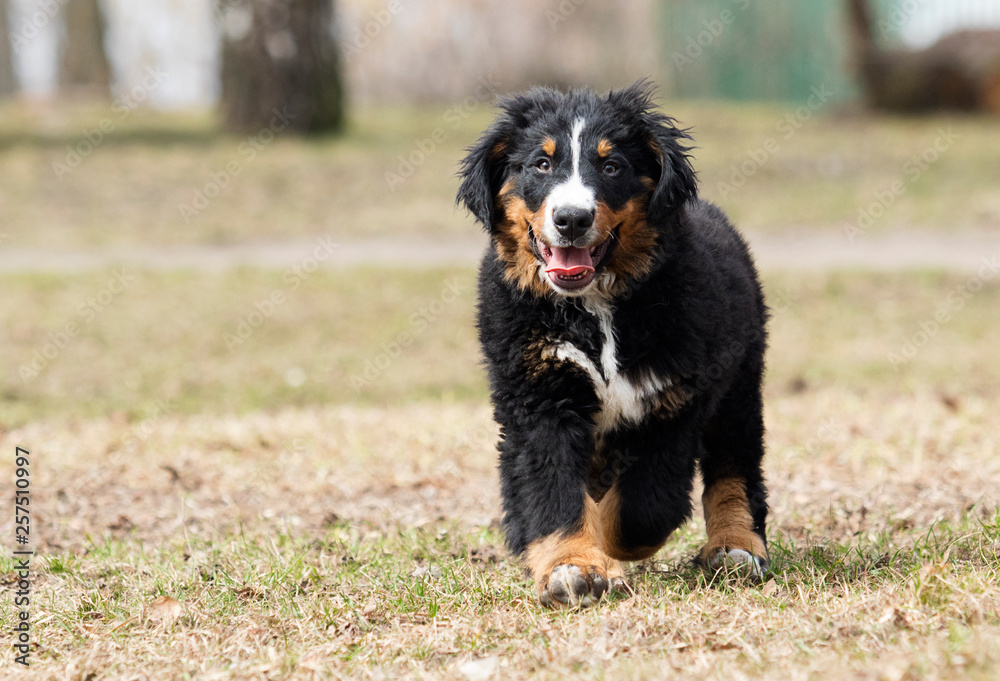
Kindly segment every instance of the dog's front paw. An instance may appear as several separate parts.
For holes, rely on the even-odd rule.
[[[724,546],[706,546],[701,552],[698,562],[707,569],[713,571],[725,570],[727,573],[742,574],[756,580],[762,580],[769,569],[769,561],[766,555],[761,556],[739,548]]]
[[[603,567],[591,565],[559,564],[538,580],[538,593],[540,602],[547,607],[575,606],[586,607],[596,604],[609,589],[616,587],[622,582],[621,577],[615,576],[610,577]]]

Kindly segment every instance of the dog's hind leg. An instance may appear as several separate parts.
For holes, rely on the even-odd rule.
[[[765,531],[767,511],[766,492],[762,469],[762,459],[764,455],[764,431],[761,390],[762,364],[750,357],[744,363],[733,384],[704,431],[704,454],[699,464],[704,484],[703,504],[708,537],[708,541],[698,557],[702,565],[713,570],[731,566],[748,570],[751,577],[762,578],[769,565]]]

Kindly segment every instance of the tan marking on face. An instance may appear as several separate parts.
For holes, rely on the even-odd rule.
[[[504,203],[513,191],[515,185],[515,181],[513,178],[509,178],[500,189],[496,199],[497,207],[502,208]]]
[[[508,180],[498,194],[497,205],[500,216],[496,238],[498,256],[506,263],[505,278],[523,290],[533,292],[539,295],[546,295],[551,291],[540,278],[539,273],[540,263],[532,250],[529,234],[531,229],[540,230],[543,224],[546,206],[544,201],[537,211],[530,211],[523,199],[512,194],[514,184],[513,180]],[[536,230],[535,237],[539,236]]]
[[[613,559],[632,561],[642,560],[655,554],[662,545],[638,547],[626,547],[621,537],[621,521],[620,516],[621,500],[617,487],[613,486],[604,496],[598,507],[600,519],[599,524],[600,532],[598,545],[603,552]]]
[[[617,247],[606,268],[615,275],[615,282],[610,294],[617,295],[624,291],[628,283],[628,279],[639,280],[648,274],[654,264],[653,253],[657,240],[657,234],[647,220],[648,195],[639,195],[628,200],[618,211],[612,210],[605,202],[598,202],[596,211],[595,222],[601,230],[609,234],[615,227],[619,227]]]
[[[556,142],[552,137],[547,137],[543,142],[541,147],[544,152],[550,157],[554,157],[556,149]]]
[[[611,152],[613,147],[610,141],[606,138],[602,138],[599,142],[597,148],[597,152],[600,158],[606,158]]]
[[[706,488],[702,496],[708,541],[702,552],[702,559],[707,561],[719,548],[740,549],[758,557],[767,558],[767,550],[761,538],[753,529],[754,524],[746,494],[745,480],[741,478],[723,478]]]
[[[539,595],[546,588],[550,574],[554,568],[560,565],[576,565],[586,576],[592,569],[610,580],[615,577],[622,577],[624,573],[620,563],[606,555],[598,547],[598,538],[600,534],[600,516],[596,502],[589,497],[585,497],[583,516],[579,522],[580,528],[571,532],[557,532],[532,542],[526,551],[526,562],[535,580]]]

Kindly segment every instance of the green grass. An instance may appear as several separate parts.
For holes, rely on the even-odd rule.
[[[220,136],[208,116],[169,116],[138,111],[123,120],[73,172],[57,177],[52,164],[66,162],[67,146],[75,147],[112,112],[93,109],[4,106],[0,111],[0,204],[8,246],[69,249],[77,247],[218,244],[297,238],[321,234],[342,238],[410,235],[442,240],[475,233],[466,213],[454,208],[456,164],[492,116],[488,105],[446,117],[452,107],[355,109],[346,135],[330,138],[281,138],[260,147],[252,159],[239,150],[245,139]],[[915,228],[944,232],[994,229],[1000,216],[992,142],[998,130],[995,119],[971,117],[905,118],[865,117],[829,110],[812,117],[787,138],[781,123],[794,106],[678,101],[665,104],[696,136],[695,164],[705,197],[719,202],[742,228],[755,232],[818,231],[839,233],[897,179],[907,188],[869,232]],[[197,215],[187,220],[180,211],[233,160],[241,170]],[[942,156],[921,173],[908,174],[906,164],[933,144],[941,129],[951,128],[958,136]],[[386,173],[399,171],[400,157],[412,154],[438,128],[442,135],[406,180],[390,189]],[[720,183],[732,182],[733,170],[749,160],[746,184],[733,194],[720,189]],[[751,157],[772,138],[779,150],[755,162]]]
[[[60,414],[98,415],[122,412],[130,418],[154,417],[158,412],[245,411],[284,404],[303,405],[334,402],[483,397],[483,379],[477,363],[471,315],[475,295],[470,271],[428,273],[400,271],[315,272],[294,289],[280,272],[246,271],[219,274],[135,272],[125,289],[97,312],[85,302],[107,288],[107,274],[9,277],[2,308],[4,350],[13,352],[17,360],[5,367],[2,390],[6,423]],[[281,305],[263,304],[275,289],[287,293]],[[75,324],[76,336],[67,336],[67,324]],[[452,362],[437,361],[451,355]]]
[[[120,426],[100,420],[45,431],[49,440],[32,453],[49,459],[34,481],[37,499],[33,668],[27,679],[69,673],[122,679],[139,672],[160,678],[217,674],[224,678],[362,677],[380,671],[388,677],[463,678],[460,668],[469,661],[499,656],[503,678],[656,678],[666,667],[680,674],[842,677],[875,675],[891,664],[901,666],[901,678],[992,678],[1000,639],[1000,517],[995,506],[975,502],[980,490],[995,484],[999,472],[983,447],[963,444],[913,466],[906,447],[908,419],[882,420],[846,409],[843,417],[862,430],[880,422],[882,454],[865,477],[852,474],[840,442],[824,441],[812,452],[808,469],[797,463],[798,432],[793,424],[771,417],[772,572],[763,586],[702,572],[689,563],[703,541],[704,525],[698,518],[678,531],[657,557],[629,568],[630,591],[612,595],[596,609],[550,612],[539,607],[521,566],[506,554],[496,522],[494,460],[489,439],[469,440],[468,431],[489,422],[486,409],[413,407],[371,412],[348,407],[312,412],[295,410],[249,419],[175,417],[152,425],[145,441],[125,458],[117,454]],[[982,433],[982,422],[954,415],[934,400],[914,399],[898,405],[932,425],[931,439],[944,444],[950,432]],[[823,417],[823,394],[774,398],[771,409],[779,413],[799,408],[814,429]],[[116,471],[77,492],[73,486],[87,470],[111,464]],[[8,626],[14,613],[9,599],[0,604],[0,625]],[[156,603],[163,596],[177,602],[177,613],[161,614]],[[287,438],[305,438],[293,452],[275,453]],[[12,575],[13,562],[0,557],[0,575]],[[859,518],[856,499],[874,500]],[[923,502],[909,490],[920,484]],[[114,504],[126,492],[129,505]]]

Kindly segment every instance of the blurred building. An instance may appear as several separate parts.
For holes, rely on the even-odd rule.
[[[858,96],[850,59],[845,1],[841,0],[769,0],[765,3],[748,0],[672,0],[662,3],[660,16],[665,58],[671,68],[673,92],[680,96],[731,99],[777,99],[803,101],[819,88],[832,92],[836,101]],[[961,29],[1000,27],[1000,0],[871,0],[872,12],[877,15],[875,31],[877,40],[886,47],[924,48],[945,35]]]
[[[613,3],[591,0],[337,0],[337,31],[343,41],[348,85],[352,101],[459,99],[474,91],[484,79],[503,92],[538,83],[566,86],[586,84],[600,88],[628,83],[643,75],[652,75],[669,91],[685,97],[801,99],[821,83],[835,88],[841,96],[852,96],[841,2],[834,0],[621,0]],[[149,67],[160,67],[168,76],[150,95],[150,102],[161,107],[194,107],[214,104],[218,96],[218,21],[213,0],[103,0],[108,20],[107,49],[113,66],[116,92],[123,92],[142,81]],[[1000,27],[1000,0],[877,0],[887,40],[922,47],[953,30],[971,27]],[[24,91],[42,97],[54,91],[58,22],[46,14],[59,0],[14,0],[13,34],[31,36],[19,42],[16,56]]]

